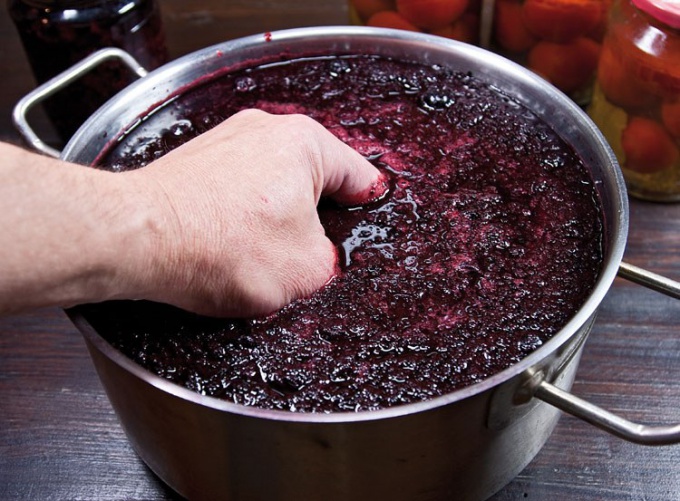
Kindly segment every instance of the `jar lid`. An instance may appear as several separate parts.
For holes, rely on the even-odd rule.
[[[676,29],[680,29],[680,0],[631,0],[633,4],[641,10],[658,20]]]

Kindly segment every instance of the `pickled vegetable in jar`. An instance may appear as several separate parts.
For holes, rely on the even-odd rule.
[[[349,0],[350,21],[354,24],[378,27],[400,29],[409,31],[429,33],[451,39],[473,44],[480,44],[480,36],[481,10],[482,0]]]
[[[154,69],[167,61],[167,52],[159,9],[154,0],[8,0],[7,5],[9,13],[17,28],[28,59],[38,84],[42,83],[99,49],[107,47],[118,47],[128,52],[143,66],[148,70]],[[44,102],[45,110],[63,141],[67,141],[84,121],[109,98],[136,79],[131,71],[118,62],[107,62],[97,68]]]
[[[605,31],[607,15],[611,0],[495,0],[491,46],[497,52],[527,67],[543,77],[568,95],[579,104],[585,105],[589,102],[599,57],[601,41]]]
[[[618,158],[630,194],[640,198],[659,201],[680,201],[680,4],[667,0],[620,0],[613,7],[599,62],[596,87],[588,113],[604,134]]]

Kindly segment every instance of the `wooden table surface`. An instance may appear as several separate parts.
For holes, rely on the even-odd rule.
[[[0,319],[0,500],[86,499],[173,500],[177,497],[141,463],[127,442],[94,371],[81,338],[62,310],[48,309]],[[618,279],[601,305],[597,323],[586,345],[573,392],[630,419],[649,424],[680,423],[680,302]],[[630,500],[663,501],[680,500],[680,445],[653,447],[635,445],[609,435],[573,417],[563,416],[551,438],[531,464],[492,500]],[[230,38],[293,26],[347,24],[345,4],[338,0],[192,0],[162,0],[162,6],[171,55],[175,57]],[[680,281],[680,205],[648,203],[632,200],[630,233],[625,260]],[[35,85],[12,23],[4,10],[0,16],[0,87],[0,140],[21,143],[11,125],[10,114],[14,103]]]

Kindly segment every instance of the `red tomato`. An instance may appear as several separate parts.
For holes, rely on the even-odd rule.
[[[566,42],[578,37],[586,35],[597,27],[604,15],[604,6],[601,0],[526,0],[523,6],[523,16],[524,24],[530,32],[539,38],[554,42]]]
[[[538,42],[528,53],[527,66],[533,71],[541,75],[565,93],[570,93],[584,88],[595,74],[598,62],[600,47],[594,40],[585,37],[581,37],[569,43],[561,44],[545,41]]]
[[[363,22],[367,21],[370,17],[378,12],[386,10],[396,10],[395,0],[350,0],[350,4],[355,10]]]
[[[537,40],[525,26],[522,20],[522,14],[523,10],[522,3],[518,0],[497,0],[495,5],[494,22],[494,30],[495,40],[502,49],[512,52],[525,52],[535,44]]]
[[[603,40],[605,35],[608,22],[608,13],[612,6],[614,0],[600,0],[601,6],[602,14],[599,21],[595,26],[595,27],[588,32],[587,36],[601,43]]]
[[[625,156],[625,167],[632,170],[643,173],[652,173],[667,169],[677,162],[680,157],[680,151],[662,125],[651,119],[640,117],[631,117],[621,135],[622,146]]]
[[[479,16],[472,13],[465,13],[455,22],[443,28],[431,31],[432,34],[467,43],[477,43],[479,39]]]
[[[604,95],[609,102],[628,111],[654,107],[657,99],[652,95],[648,89],[623,62],[620,55],[613,51],[620,50],[618,46],[613,50],[611,45],[606,41],[602,48],[598,66],[597,76],[600,87]]]
[[[417,27],[405,19],[398,13],[394,11],[382,11],[375,14],[368,19],[367,24],[368,26],[399,29],[409,31],[420,31]]]
[[[661,107],[661,113],[662,121],[665,127],[670,134],[677,139],[680,139],[680,100],[672,102],[664,102]]]
[[[458,19],[467,8],[469,0],[396,0],[397,10],[407,21],[422,29],[432,30],[445,27]]]

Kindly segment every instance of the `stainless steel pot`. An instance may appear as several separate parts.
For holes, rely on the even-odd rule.
[[[198,79],[205,79],[227,67],[300,56],[347,53],[371,53],[444,65],[473,74],[501,89],[542,118],[576,149],[589,168],[603,202],[606,237],[604,269],[589,298],[575,316],[541,348],[510,368],[482,382],[429,401],[369,412],[324,414],[302,414],[245,407],[194,393],[145,371],[105,343],[76,307],[69,314],[84,336],[102,382],[130,440],[141,457],[158,476],[184,496],[194,499],[313,500],[354,500],[485,499],[501,488],[524,468],[545,443],[559,417],[558,407],[628,440],[646,444],[680,443],[680,425],[657,427],[638,426],[568,394],[584,344],[597,309],[617,274],[680,299],[680,284],[621,262],[627,236],[628,208],[624,183],[610,148],[587,116],[568,98],[525,69],[482,49],[435,37],[400,31],[353,27],[326,27],[283,31],[231,41],[190,54],[149,74],[120,52],[111,50],[98,54],[25,97],[15,108],[15,121],[28,140],[38,149],[76,163],[91,164],[111,139],[135,123],[139,116]],[[107,57],[123,57],[143,78],[116,96],[89,119],[60,154],[46,147],[25,122],[27,109]]]

